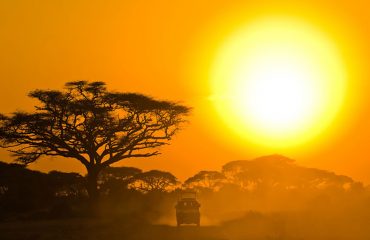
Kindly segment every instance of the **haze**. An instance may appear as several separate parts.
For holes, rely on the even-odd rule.
[[[285,155],[297,160],[300,165],[325,169],[350,176],[357,180],[370,184],[370,176],[367,171],[370,167],[368,144],[370,129],[368,122],[370,111],[370,97],[366,94],[369,89],[369,73],[366,67],[370,54],[369,43],[370,6],[365,1],[311,1],[304,3],[293,1],[263,1],[182,1],[4,1],[0,2],[0,74],[2,86],[0,90],[0,109],[7,114],[16,110],[30,110],[34,103],[29,100],[26,93],[35,89],[61,89],[65,82],[77,80],[105,81],[110,90],[139,92],[161,99],[179,101],[194,108],[188,123],[170,144],[162,149],[162,155],[145,159],[136,159],[120,162],[118,166],[133,166],[145,169],[167,169],[182,180],[203,169],[220,170],[222,165],[232,160],[249,159],[274,153]],[[331,124],[317,136],[305,144],[289,148],[264,147],[247,140],[230,131],[230,127],[218,115],[210,98],[210,69],[219,48],[228,36],[249,22],[271,14],[290,17],[310,23],[328,35],[339,47],[348,70],[348,91],[345,106]],[[83,168],[73,160],[61,161],[57,158],[46,158],[29,166],[34,169],[49,171],[53,169],[83,172]],[[1,151],[1,159],[12,161],[8,153]]]

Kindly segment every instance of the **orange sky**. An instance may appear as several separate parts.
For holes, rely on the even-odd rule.
[[[232,160],[245,159],[275,153],[268,149],[258,148],[238,138],[220,121],[209,99],[209,69],[218,47],[227,36],[240,26],[257,17],[270,15],[291,16],[311,23],[335,39],[341,48],[350,71],[349,83],[352,90],[347,108],[328,131],[311,143],[296,149],[285,149],[277,152],[295,159],[302,165],[326,169],[350,176],[370,184],[370,150],[370,119],[370,86],[369,82],[370,38],[370,4],[365,1],[274,1],[270,0],[248,1],[197,0],[175,1],[66,0],[62,1],[34,0],[0,0],[0,111],[7,113],[20,109],[29,110],[33,105],[26,96],[27,92],[36,88],[61,88],[66,81],[79,80],[104,80],[112,90],[141,92],[158,98],[181,101],[194,108],[189,124],[174,140],[171,145],[164,147],[162,155],[148,159],[133,159],[117,164],[135,166],[145,169],[162,169],[170,171],[182,179],[202,169],[219,169],[225,163]],[[69,171],[83,171],[83,166],[78,161],[48,158],[35,163],[30,167],[47,171],[53,169]],[[1,159],[7,160],[11,159],[5,151],[0,151]]]

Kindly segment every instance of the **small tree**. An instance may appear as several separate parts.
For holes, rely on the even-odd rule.
[[[143,170],[133,167],[108,167],[103,170],[102,171],[99,177],[99,181],[100,181],[103,183],[108,181],[112,179],[124,181],[126,181],[128,180],[137,174],[141,173],[142,171]]]
[[[18,161],[26,164],[34,162],[42,156],[58,156],[75,159],[82,163],[87,169],[87,188],[90,198],[98,197],[97,179],[101,170],[117,162],[127,158],[148,157],[159,154],[157,148],[167,143],[179,129],[180,124],[184,122],[183,118],[189,111],[188,107],[172,102],[155,100],[150,97],[134,93],[128,93],[108,92],[103,82],[94,82],[79,81],[66,83],[66,91],[44,90],[36,90],[31,92],[29,96],[38,100],[40,104],[35,109],[34,113],[16,112],[9,116],[0,114],[0,145],[12,152]]]
[[[171,187],[175,186],[178,182],[176,177],[170,173],[168,172],[156,170],[151,170],[151,171],[140,173],[136,175],[132,178],[131,187],[139,190],[145,193],[152,192],[162,192],[166,191],[169,187]]]
[[[68,173],[56,171],[52,171],[47,174],[49,183],[52,187],[55,196],[62,197],[79,197],[86,196],[86,191],[84,185],[84,177],[81,175],[77,173],[71,172]]]
[[[128,186],[134,176],[142,172],[142,170],[134,167],[108,167],[104,169],[103,169],[100,174],[98,179],[99,189],[102,192],[106,194],[118,193],[122,191],[123,190],[128,189]]]
[[[210,189],[214,191],[221,187],[225,180],[225,176],[221,173],[217,171],[200,171],[200,172],[189,178],[184,182],[185,187],[203,188]]]

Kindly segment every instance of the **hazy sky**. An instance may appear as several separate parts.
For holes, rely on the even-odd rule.
[[[105,81],[111,90],[140,92],[157,98],[178,101],[193,107],[190,121],[169,146],[163,148],[162,155],[148,159],[134,159],[121,162],[117,165],[137,166],[146,169],[160,169],[169,170],[182,179],[202,169],[220,169],[223,164],[231,160],[248,159],[263,155],[279,153],[295,159],[302,165],[321,168],[352,176],[356,179],[370,183],[370,141],[370,90],[369,79],[370,5],[364,1],[274,1],[204,1],[198,0],[176,1],[66,0],[60,1],[38,0],[0,0],[0,111],[7,113],[17,110],[30,110],[34,104],[26,96],[29,91],[36,88],[62,89],[64,82],[76,80]],[[306,145],[293,149],[274,150],[255,146],[238,137],[219,119],[210,100],[209,73],[212,61],[224,39],[239,27],[256,18],[271,15],[276,15],[293,17],[310,23],[333,38],[341,48],[350,72],[348,81],[350,92],[345,108],[327,131]],[[30,167],[47,171],[53,169],[69,171],[83,171],[83,166],[74,160],[44,158]],[[0,157],[6,161],[12,158],[3,150]]]

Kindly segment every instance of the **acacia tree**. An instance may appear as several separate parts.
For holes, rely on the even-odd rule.
[[[226,178],[223,174],[217,171],[200,171],[200,172],[189,178],[183,184],[187,187],[203,188],[210,189],[214,191],[221,186],[224,182]]]
[[[108,168],[103,169],[100,174],[98,179],[99,189],[102,192],[106,194],[118,193],[125,189],[127,189],[133,177],[138,174],[142,172],[142,170],[134,167],[106,167]]]
[[[158,170],[149,170],[151,171],[144,172],[137,174],[132,178],[131,187],[135,189],[137,189],[145,193],[152,192],[162,192],[166,191],[167,188],[175,186],[178,182],[176,177],[169,172],[162,171]]]
[[[180,104],[168,101],[159,101],[145,95],[133,93],[108,92],[104,82],[75,81],[66,83],[64,91],[48,90],[35,90],[29,93],[30,97],[40,101],[33,113],[17,112],[10,115],[0,114],[0,146],[6,148],[15,156],[17,161],[27,164],[34,162],[42,156],[58,156],[75,159],[82,163],[87,169],[87,188],[90,198],[98,198],[97,178],[101,170],[119,161],[129,158],[148,157],[159,154],[157,148],[167,143],[180,128],[180,124],[184,122],[184,118],[189,112],[189,108]]]

